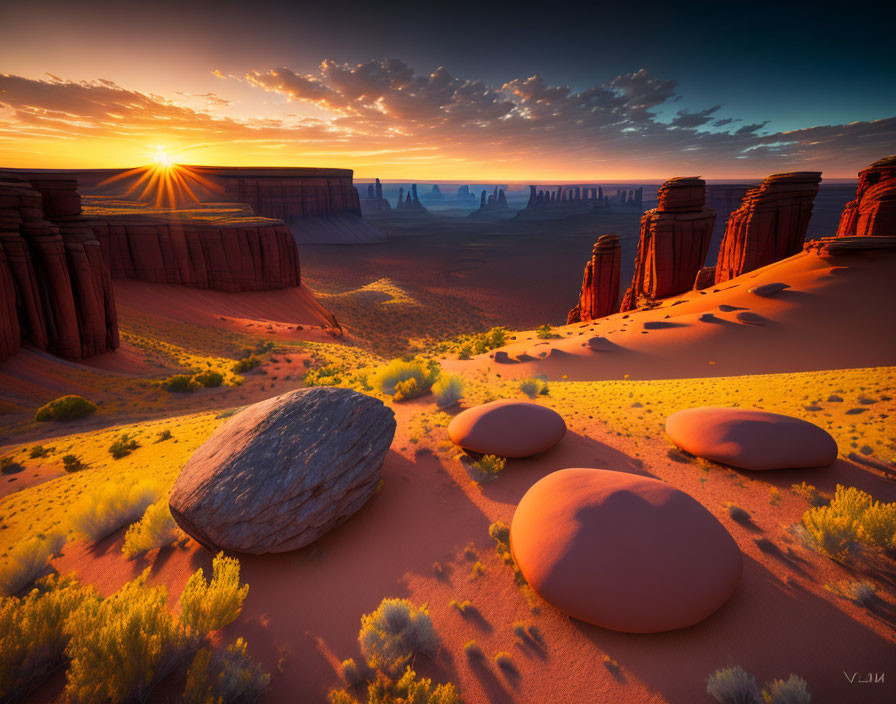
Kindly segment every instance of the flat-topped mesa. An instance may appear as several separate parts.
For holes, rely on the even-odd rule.
[[[296,219],[309,216],[327,216],[343,214],[361,215],[359,196],[353,184],[353,171],[348,169],[297,168],[211,167],[190,167],[192,171],[219,185],[225,197],[220,199],[233,202],[248,203],[259,216],[283,220],[288,226]]]
[[[879,160],[860,172],[856,198],[844,207],[836,236],[896,236],[896,154]]]
[[[24,343],[69,359],[81,359],[114,349],[120,344],[110,276],[98,242],[90,227],[65,220],[81,211],[76,180],[53,178],[30,180],[4,175],[0,181],[0,288],[5,296],[0,308],[0,360],[8,358]],[[57,216],[58,224],[45,219],[45,207]]]
[[[91,219],[89,224],[102,246],[103,254],[112,277],[230,292],[272,290],[299,286],[301,281],[298,251],[292,233],[283,223],[277,220],[253,217],[207,222],[123,214]]]
[[[769,175],[759,186],[748,191],[740,208],[731,213],[721,245],[715,271],[715,282],[720,283],[796,254],[802,248],[821,178],[821,172],[794,172]]]
[[[660,299],[679,294],[691,289],[698,273],[705,261],[717,212],[705,206],[705,185],[702,179],[695,177],[678,177],[666,181],[658,191],[658,208],[646,211],[641,218],[641,230],[631,287],[625,293],[621,306],[622,311],[632,310]]]
[[[618,309],[621,259],[619,237],[615,234],[604,234],[599,237],[593,247],[591,258],[586,265],[579,302],[568,314],[567,324],[600,318],[613,313]]]

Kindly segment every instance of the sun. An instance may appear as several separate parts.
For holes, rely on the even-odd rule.
[[[158,168],[170,168],[175,165],[169,154],[166,153],[162,147],[157,147],[153,157],[153,161]]]

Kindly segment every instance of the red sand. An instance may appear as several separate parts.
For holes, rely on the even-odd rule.
[[[896,365],[896,327],[886,319],[880,307],[881,302],[896,300],[896,252],[841,255],[830,261],[813,253],[803,253],[700,292],[691,292],[665,300],[657,308],[613,316],[554,329],[560,339],[540,340],[531,334],[502,348],[513,358],[526,352],[536,360],[499,365],[484,355],[470,362],[452,361],[443,366],[458,369],[487,365],[504,376],[525,377],[543,374],[552,380],[566,376],[571,380],[619,379],[628,374],[631,379],[685,378]],[[768,299],[748,292],[749,288],[771,282],[786,282],[790,288]],[[592,352],[584,345],[593,336],[605,337],[620,348],[609,352]],[[761,326],[738,321],[735,316],[744,310],[763,317]],[[645,322],[662,324],[660,329],[644,329]],[[536,355],[552,349],[556,351],[544,359]],[[710,321],[700,320],[705,313],[713,313]],[[734,307],[726,312],[719,306]]]

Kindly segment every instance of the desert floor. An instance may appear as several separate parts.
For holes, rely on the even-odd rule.
[[[417,672],[458,685],[465,702],[622,702],[688,704],[706,701],[705,679],[714,669],[739,664],[763,682],[795,673],[807,680],[815,703],[896,701],[896,673],[880,684],[850,684],[848,675],[891,671],[896,651],[896,565],[891,554],[839,563],[809,548],[797,527],[809,503],[798,486],[805,482],[830,497],[837,484],[859,487],[882,501],[896,501],[892,464],[896,456],[896,327],[887,308],[896,295],[896,254],[850,255],[831,260],[804,253],[704,292],[686,293],[650,310],[564,327],[596,234],[616,231],[624,238],[622,281],[628,281],[638,220],[626,214],[615,221],[572,220],[552,223],[392,217],[377,223],[391,236],[386,244],[300,248],[305,289],[233,295],[122,281],[115,282],[123,344],[119,351],[76,365],[27,349],[0,367],[0,453],[24,464],[24,471],[0,477],[0,557],[22,539],[65,525],[65,507],[81,493],[105,481],[152,477],[170,486],[193,451],[238,408],[301,386],[307,369],[328,368],[330,382],[359,389],[367,373],[389,358],[410,353],[428,356],[464,379],[464,399],[452,411],[439,410],[430,395],[400,404],[380,395],[394,409],[399,427],[383,467],[383,488],[352,518],[307,548],[286,554],[239,557],[250,592],[241,616],[217,636],[225,642],[240,634],[272,677],[262,702],[324,702],[329,689],[340,686],[338,662],[358,655],[359,618],[391,595],[428,605],[442,645],[435,659],[417,658]],[[744,576],[736,595],[712,617],[688,629],[652,635],[620,634],[571,619],[538,598],[497,555],[487,529],[495,520],[510,523],[516,504],[535,480],[564,467],[606,468],[661,478],[693,496],[726,526],[744,553]],[[805,418],[832,433],[841,455],[831,467],[750,473],[701,460],[677,451],[664,434],[664,419],[676,410],[703,405],[751,406]],[[534,458],[508,461],[502,476],[487,485],[472,481],[445,431],[454,413],[497,397],[526,399],[518,383],[525,378],[539,378],[548,391],[536,400],[562,414],[569,430],[558,446]],[[61,573],[73,572],[108,595],[151,566],[150,583],[167,585],[171,606],[197,566],[210,567],[212,555],[192,541],[130,561],[123,556],[121,531],[98,545],[70,541],[53,566]],[[239,384],[175,395],[159,388],[158,380],[182,370],[219,369],[234,383],[229,367],[248,350],[258,350],[263,363]],[[79,393],[101,404],[97,415],[68,423],[34,423],[34,408],[64,393]],[[493,352],[460,361],[455,338],[499,325],[509,328],[508,364],[495,363]],[[878,599],[867,609],[847,597],[848,584],[861,580],[875,585]],[[106,448],[124,432],[142,445],[123,459],[113,460]],[[30,701],[57,702],[65,681],[58,673]],[[747,289],[771,281],[791,286],[779,297],[760,298]],[[515,623],[535,624],[544,637],[540,643],[514,635]],[[60,458],[73,451],[89,468],[66,475]],[[582,344],[597,334],[618,348],[594,353]],[[516,671],[501,670],[492,659],[500,650],[511,653]],[[486,658],[468,660],[461,646],[475,639]],[[343,323],[343,336],[328,328],[321,304]],[[736,523],[727,512],[731,504],[747,510],[751,520]],[[52,449],[46,457],[30,460],[28,452],[36,443]],[[151,701],[172,701],[172,688],[160,687]],[[538,338],[532,330],[545,322],[552,325],[551,337]],[[760,316],[758,324],[738,321],[739,310]],[[461,614],[450,602],[466,600],[474,607]]]

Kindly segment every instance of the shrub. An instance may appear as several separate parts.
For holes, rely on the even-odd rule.
[[[472,345],[472,352],[475,354],[482,354],[496,348],[503,346],[507,342],[508,336],[508,331],[503,327],[493,327],[488,332],[477,335],[474,339]]]
[[[834,497],[828,506],[821,506],[809,509],[802,517],[802,523],[808,535],[820,550],[837,559],[845,554],[854,543],[862,543],[875,548],[885,549],[896,546],[896,503],[887,504],[873,500],[870,495],[856,488],[837,485]]]
[[[537,394],[538,388],[538,384],[537,380],[533,379],[524,379],[520,384],[519,388],[523,393],[533,399]]]
[[[64,534],[57,532],[47,536],[35,536],[18,543],[11,549],[5,562],[0,568],[0,596],[11,596],[19,593],[43,576],[48,571],[50,559],[61,551],[66,539]]]
[[[448,408],[454,405],[462,398],[463,393],[463,382],[461,378],[455,375],[441,374],[433,386],[432,391],[436,399],[436,403],[439,408]]]
[[[160,431],[155,442],[157,443],[166,441],[172,438],[172,434],[170,430],[166,429],[167,430]]]
[[[395,400],[409,399],[423,394],[430,390],[439,374],[439,366],[437,362],[417,359],[408,361],[400,359],[395,359],[375,370],[369,377],[369,382],[373,388],[395,397]]]
[[[194,376],[193,380],[204,387],[209,388],[220,387],[224,381],[224,377],[219,371],[207,370]]]
[[[497,666],[503,670],[511,672],[517,671],[516,670],[511,654],[505,651],[495,654],[494,660]]]
[[[469,345],[462,345],[458,353],[458,360],[467,360],[471,359],[472,353],[472,347]]]
[[[803,498],[813,506],[820,506],[826,503],[824,498],[818,491],[816,487],[803,481],[801,484],[792,484],[791,487],[792,491]]]
[[[824,506],[811,509],[802,515],[802,523],[809,536],[821,551],[832,557],[840,557],[847,551],[856,538],[856,529],[854,520],[849,516],[840,514],[832,506]]]
[[[485,573],[485,567],[481,562],[477,560],[471,567],[471,577],[478,577]]]
[[[114,459],[121,459],[140,447],[139,443],[134,439],[130,438],[128,434],[122,434],[118,439],[109,446],[108,450]]]
[[[393,397],[395,401],[408,400],[420,396],[423,392],[418,385],[416,378],[412,377],[406,380],[397,382],[395,386],[395,392]]]
[[[189,578],[180,597],[181,613],[181,620],[188,636],[195,641],[204,638],[206,634],[219,629],[236,619],[240,612],[249,588],[247,584],[240,584],[240,565],[237,559],[218,553],[213,562],[213,573],[211,581],[207,583],[203,571],[199,569]]]
[[[806,681],[794,674],[791,674],[788,680],[775,680],[765,685],[763,692],[765,700],[769,704],[809,704],[811,701],[811,695],[808,690]]]
[[[64,471],[70,473],[80,471],[86,468],[86,466],[78,456],[73,454],[65,454],[62,459]]]
[[[861,541],[871,545],[885,549],[896,546],[896,504],[886,504],[879,502],[872,502],[858,518],[858,536]]]
[[[334,386],[341,383],[346,372],[345,370],[336,365],[328,365],[315,369],[310,370],[303,376],[303,383],[307,386]]]
[[[367,688],[367,704],[463,704],[454,685],[450,683],[433,686],[432,681],[426,678],[419,678],[409,666],[401,677],[395,681],[380,671]],[[330,691],[328,697],[329,704],[360,704],[349,692],[343,689]]]
[[[408,663],[414,653],[434,654],[438,647],[438,639],[426,606],[416,607],[408,600],[397,598],[385,598],[374,612],[362,615],[361,628],[358,638],[362,653],[370,667],[388,672],[397,672]]]
[[[356,663],[353,658],[349,658],[341,662],[340,669],[343,680],[351,687],[359,685],[364,679]]]
[[[544,381],[539,379],[531,378],[520,381],[519,388],[524,394],[530,398],[534,398],[539,395],[547,395],[549,391],[548,384]]]
[[[520,621],[516,621],[513,625],[513,631],[516,636],[520,639],[524,641],[528,638],[528,632],[526,624]]]
[[[536,329],[536,336],[541,339],[549,339],[554,337],[551,326],[546,323]]]
[[[83,418],[96,412],[97,405],[78,395],[67,395],[58,398],[46,404],[38,409],[35,414],[35,420],[39,422],[56,421],[68,421]]]
[[[721,704],[761,704],[762,699],[754,677],[748,673],[740,666],[736,666],[717,670],[707,678],[706,692]]]
[[[479,460],[474,463],[475,467],[486,475],[492,478],[498,477],[504,469],[506,463],[506,459],[493,455],[484,455]]]
[[[136,579],[126,584],[117,592],[104,600],[87,602],[74,611],[66,623],[65,630],[71,638],[65,650],[71,662],[67,674],[66,695],[75,704],[101,704],[109,701],[115,704],[132,700],[144,701],[154,684],[169,674],[184,654],[184,643],[181,630],[167,609],[167,590],[162,586],[146,587],[149,568]]]
[[[452,600],[449,604],[449,606],[456,609],[461,615],[465,614],[467,610],[473,608],[472,604],[469,600],[465,600],[460,602],[456,600]]]
[[[465,655],[471,659],[480,659],[483,657],[483,653],[479,645],[474,640],[470,640],[464,644],[462,648]]]
[[[167,501],[163,499],[154,503],[147,508],[141,519],[129,527],[126,533],[122,551],[129,559],[141,556],[153,549],[165,547],[171,545],[183,535],[172,516]]]
[[[242,703],[249,704],[254,703],[270,682],[270,677],[246,654],[247,644],[243,638],[239,638],[224,650],[199,649],[196,654],[188,671],[183,699],[190,704],[229,704]]]
[[[161,382],[161,385],[164,390],[175,393],[186,393],[194,391],[200,386],[190,375],[180,374],[169,377]]]
[[[51,575],[40,582],[39,586],[23,598],[0,598],[0,692],[6,701],[17,701],[25,696],[51,674],[64,660],[64,654],[69,638],[64,626],[69,615],[77,608],[96,602],[98,598],[92,587],[81,586],[73,579]]]
[[[752,523],[751,517],[748,511],[734,504],[730,504],[728,507],[728,514],[731,519],[741,524],[748,525]]]
[[[14,474],[22,471],[26,468],[20,463],[15,461],[10,457],[0,458],[0,474]]]
[[[70,509],[70,522],[75,533],[90,541],[96,542],[110,535],[119,529],[139,519],[147,508],[159,496],[160,488],[153,480],[144,480],[130,485],[118,483],[107,483],[80,497]]]
[[[876,601],[876,589],[874,585],[866,581],[855,581],[847,584],[844,590],[846,596],[860,605],[866,607],[868,607]]]
[[[34,459],[43,458],[49,455],[55,448],[46,448],[41,445],[37,445],[32,447],[29,453],[29,458]]]
[[[261,360],[252,353],[236,362],[232,367],[232,372],[239,374],[247,372],[257,367],[261,364]]]

